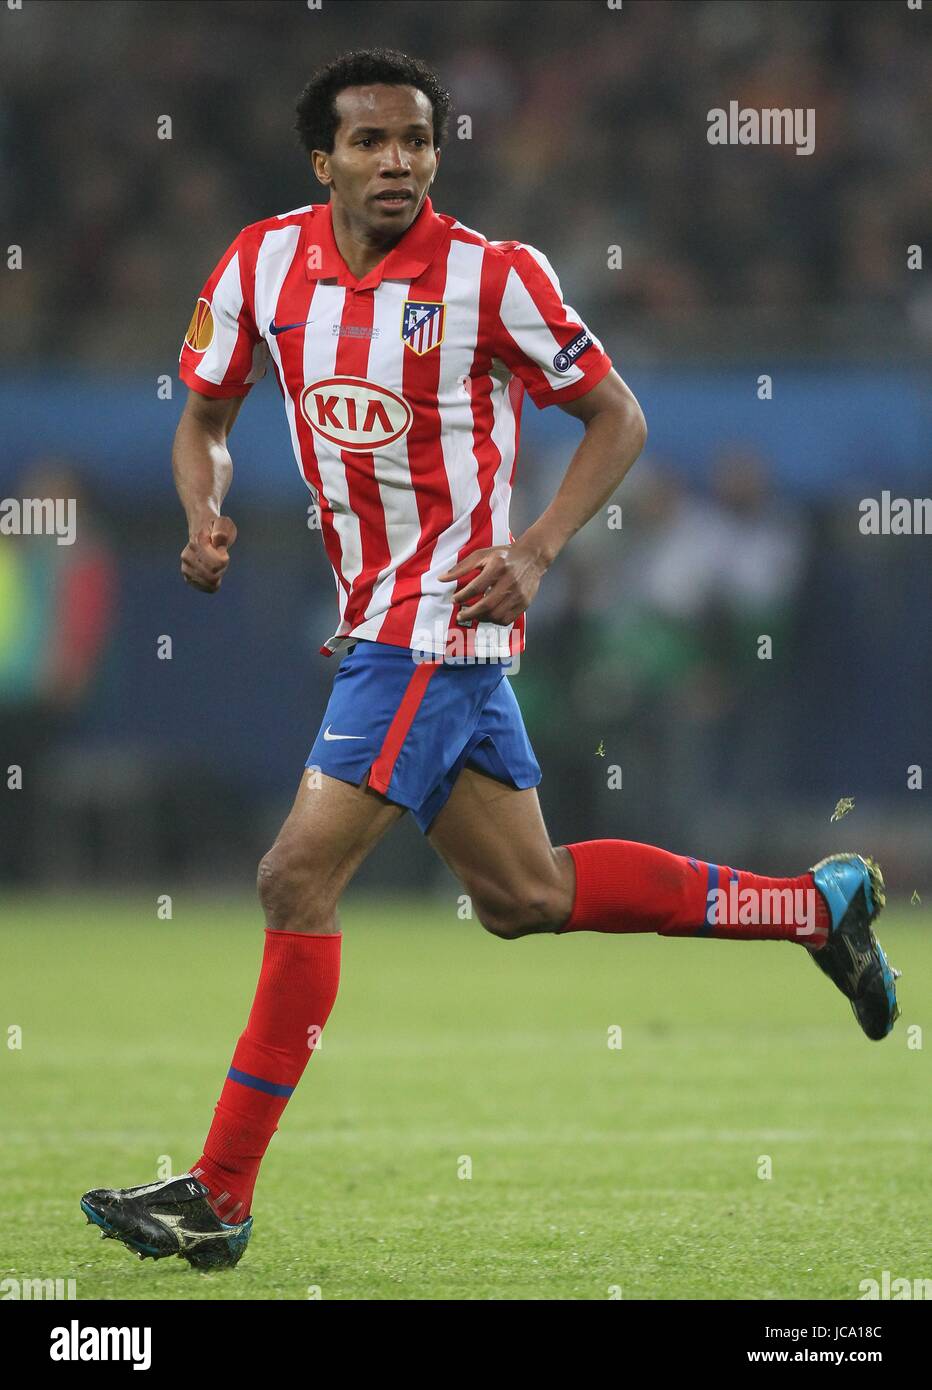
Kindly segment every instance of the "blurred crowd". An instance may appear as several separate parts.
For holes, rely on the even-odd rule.
[[[694,489],[650,455],[641,461],[609,506],[585,527],[547,576],[529,617],[529,654],[514,682],[527,718],[549,759],[568,770],[574,762],[606,759],[596,778],[608,784],[610,768],[619,767],[628,807],[635,806],[639,837],[674,841],[695,826],[709,795],[737,809],[765,785],[773,798],[790,795],[793,775],[787,753],[796,733],[781,730],[800,659],[798,616],[811,580],[813,536],[802,505],[776,493],[763,459],[749,448],[724,451],[714,465],[706,490]],[[538,502],[525,490],[518,506],[530,516]],[[555,709],[568,716],[555,725],[547,713]]]
[[[0,72],[0,136],[12,241],[23,247],[23,269],[5,280],[6,303],[17,332],[3,335],[1,351],[20,362],[77,357],[90,364],[135,368],[173,360],[197,290],[242,224],[323,198],[291,131],[294,99],[314,67],[352,46],[394,45],[432,61],[453,93],[455,111],[434,204],[494,238],[528,240],[551,257],[570,300],[583,314],[598,310],[599,332],[618,350],[740,352],[742,321],[766,322],[771,344],[790,326],[795,344],[831,345],[833,329],[853,351],[860,335],[875,350],[932,334],[932,299],[921,274],[907,270],[907,247],[929,242],[932,218],[932,68],[925,16],[904,4],[816,0],[626,0],[620,11],[599,0],[392,0],[328,0],[317,11],[299,0],[90,0],[47,0],[4,15]],[[735,100],[742,106],[814,109],[816,150],[808,157],[788,147],[713,146],[707,142],[708,112]],[[609,247],[620,247],[622,268],[608,269]],[[171,117],[171,139],[158,139],[158,121]],[[459,138],[461,115],[471,119],[470,139]]]
[[[65,545],[53,534],[4,534],[0,547],[0,762],[4,783],[0,804],[0,880],[23,882],[33,879],[49,849],[47,821],[43,834],[42,798],[64,741],[73,738],[91,701],[97,696],[109,644],[116,627],[119,565],[103,527],[88,504],[79,474],[64,459],[43,459],[23,472],[18,496],[68,502],[80,523]]]

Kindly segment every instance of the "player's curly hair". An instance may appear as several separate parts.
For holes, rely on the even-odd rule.
[[[427,64],[400,51],[382,48],[351,50],[314,72],[297,102],[295,128],[308,155],[315,149],[332,152],[338,123],[334,100],[338,93],[347,87],[377,83],[414,86],[427,96],[433,107],[433,138],[435,148],[439,149],[445,139],[452,95],[444,88],[437,75]]]

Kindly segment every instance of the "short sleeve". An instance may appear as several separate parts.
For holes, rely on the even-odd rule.
[[[254,279],[254,261],[250,264],[248,244],[244,233],[240,233],[206,282],[197,301],[181,350],[179,374],[182,381],[199,393],[218,398],[245,397],[254,383],[265,375],[268,358],[267,346],[256,328],[250,294],[246,292]]]
[[[505,281],[499,313],[499,344],[495,354],[522,380],[537,407],[573,401],[590,390],[607,375],[613,365],[598,339],[591,333],[573,309],[564,303],[559,281],[547,258],[532,246],[517,245]]]

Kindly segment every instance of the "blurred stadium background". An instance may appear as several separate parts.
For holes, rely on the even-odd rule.
[[[230,574],[216,600],[189,591],[177,572],[185,525],[172,488],[168,453],[185,392],[175,377],[179,344],[201,283],[242,224],[322,198],[291,132],[293,102],[313,67],[351,46],[394,45],[434,62],[454,95],[454,118],[433,203],[490,236],[539,246],[641,400],[652,432],[645,455],[621,491],[622,529],[596,518],[549,574],[529,617],[529,648],[514,682],[544,772],[541,799],[555,841],[617,834],[768,871],[794,870],[837,848],[870,848],[901,903],[932,885],[932,824],[923,792],[906,787],[910,764],[931,772],[928,707],[931,677],[929,537],[861,535],[861,498],[929,493],[929,378],[932,308],[928,271],[907,269],[908,246],[929,247],[932,228],[932,79],[927,16],[896,4],[628,0],[620,13],[597,0],[543,3],[283,3],[43,2],[0,17],[0,143],[5,171],[5,246],[22,246],[22,269],[3,271],[0,496],[77,498],[78,543],[0,536],[0,717],[3,763],[27,769],[24,791],[0,795],[0,875],[7,888],[222,883],[246,889],[291,800],[335,667],[316,650],[334,626],[334,589],[270,376],[254,392],[231,437],[236,479],[226,507],[241,529]],[[815,108],[816,151],[707,144],[707,112],[733,99],[745,105]],[[579,426],[526,403],[514,532],[545,506],[568,460]],[[451,882],[412,826],[404,825],[363,867],[361,885],[431,891]],[[828,826],[840,796],[857,800],[849,821]],[[471,139],[456,139],[456,114],[472,118]],[[758,660],[758,635],[773,637],[773,659]],[[773,400],[757,399],[760,374],[772,376]],[[622,269],[607,269],[609,247],[621,247]],[[608,789],[609,767],[622,768],[621,790]],[[171,140],[156,138],[163,115],[172,117]]]

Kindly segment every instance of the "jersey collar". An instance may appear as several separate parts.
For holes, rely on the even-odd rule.
[[[335,278],[339,284],[357,291],[378,288],[383,279],[415,279],[423,273],[439,251],[450,230],[446,221],[434,212],[431,200],[427,197],[415,221],[383,260],[361,279],[357,279],[348,268],[338,249],[333,231],[331,203],[316,207],[308,225],[305,261],[307,279],[314,280]],[[313,263],[309,250],[312,243],[320,247],[319,266]]]

